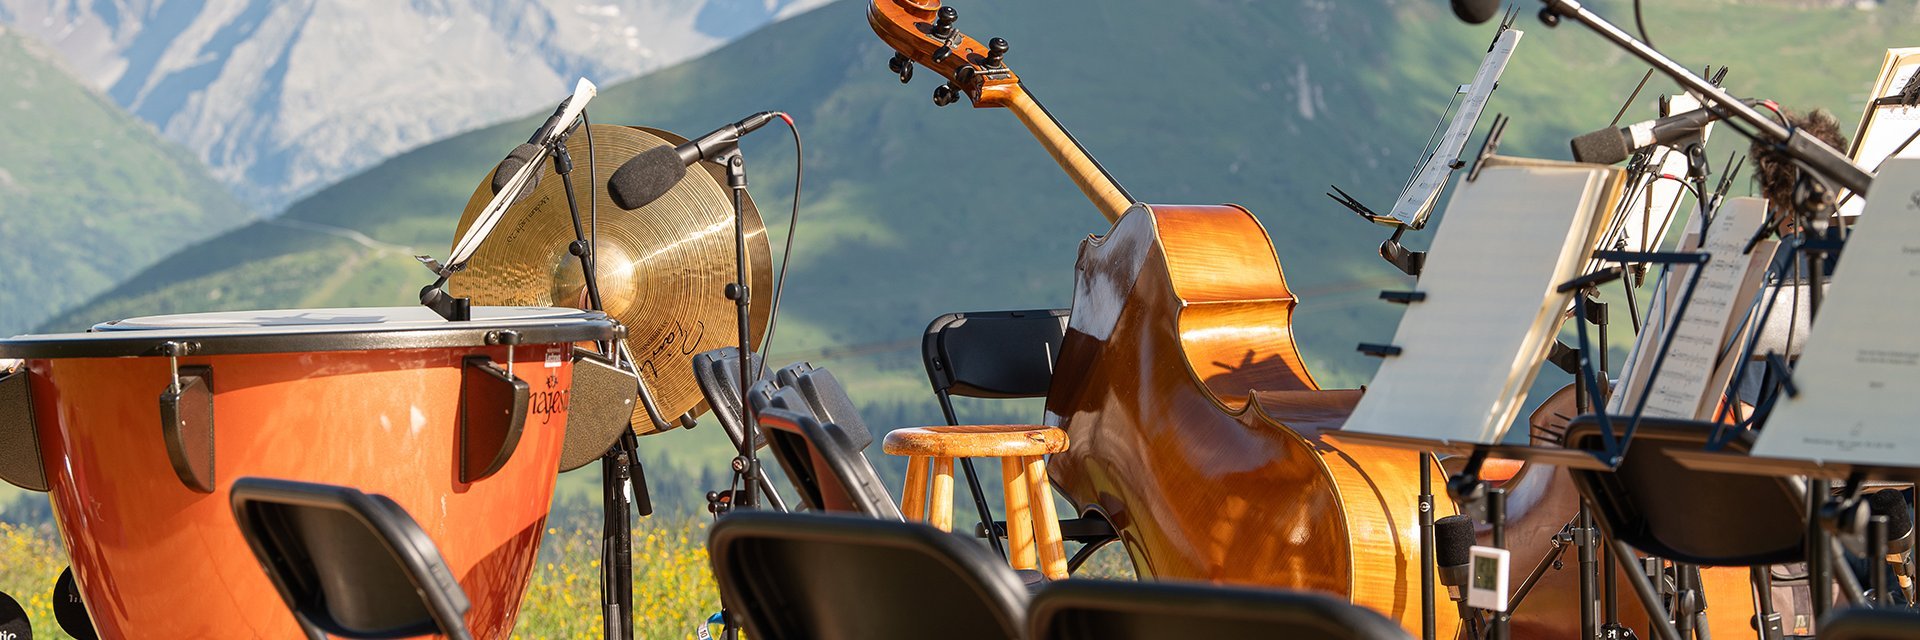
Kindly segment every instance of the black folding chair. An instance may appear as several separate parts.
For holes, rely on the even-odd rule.
[[[745,511],[725,515],[711,530],[708,549],[723,602],[751,639],[764,640],[827,638],[905,638],[985,640],[1023,638],[1027,590],[1011,570],[976,543],[922,524],[853,517]]]
[[[1624,457],[1612,471],[1569,469],[1571,479],[1589,505],[1603,532],[1611,539],[1620,558],[1632,557],[1629,547],[1685,565],[1752,567],[1756,591],[1770,592],[1771,578],[1767,565],[1801,562],[1806,559],[1806,508],[1804,489],[1789,478],[1691,470],[1679,464],[1667,451],[1697,451],[1706,447],[1720,425],[1686,420],[1642,418]],[[1578,417],[1569,425],[1564,442],[1571,448],[1602,450],[1602,425],[1591,415]],[[1645,577],[1629,571],[1633,588],[1650,611],[1659,610],[1659,598]],[[1750,451],[1752,433],[1740,433],[1724,450],[1739,453]],[[1779,624],[1770,599],[1762,597],[1760,615],[1774,629]],[[1675,633],[1704,622],[1697,612],[1680,612],[1683,623]],[[1683,571],[1681,588],[1699,588],[1696,568]]]
[[[720,424],[737,451],[750,436],[756,448],[767,446],[765,436],[746,424],[744,406],[740,398],[740,368],[739,351],[734,347],[722,347],[697,354],[693,357],[692,364],[695,380],[710,408],[713,416]],[[777,488],[763,468],[756,479],[769,503],[778,510],[785,511],[787,506]],[[759,355],[749,353],[749,366],[757,370],[763,364]]]
[[[470,603],[433,542],[405,510],[386,496],[366,494],[349,487],[249,477],[236,480],[231,491],[231,507],[245,539],[309,638],[324,638],[326,634],[348,638],[395,638],[438,633],[457,639],[471,638],[463,617]]]
[[[1079,580],[1067,580],[1049,584],[1032,600],[1028,621],[1029,639],[1034,640],[1136,640],[1179,638],[1309,638],[1333,640],[1411,640],[1397,624],[1368,609],[1320,594],[1262,589],[1226,588],[1197,584]]]
[[[949,313],[932,320],[923,335],[922,354],[932,390],[949,425],[960,425],[951,397],[955,396],[994,399],[1039,398],[1049,394],[1054,365],[1064,340],[1069,314],[1069,309]],[[1104,521],[1075,518],[1061,522],[1063,538],[1086,545],[1069,561],[1070,570],[1075,569],[1103,545],[1115,539],[1113,531]],[[985,533],[995,550],[1003,555],[1004,525],[995,521],[971,459],[960,460]]]
[[[1818,622],[1818,640],[1912,640],[1920,637],[1920,612],[1909,610],[1853,607],[1836,610]]]
[[[1608,535],[1647,553],[1679,562],[1710,566],[1750,566],[1799,562],[1805,559],[1806,505],[1802,487],[1790,478],[1690,470],[1678,463],[1666,451],[1697,451],[1706,447],[1717,425],[1702,422],[1643,418],[1621,463],[1611,471],[1570,469],[1571,480],[1594,508],[1594,514]],[[1573,448],[1600,450],[1602,426],[1590,416],[1582,416],[1567,427],[1566,443]],[[1725,446],[1727,451],[1745,454],[1753,438],[1749,433]]]
[[[864,453],[873,438],[862,425],[847,426],[817,418],[801,392],[792,386],[774,388],[768,381],[762,381],[751,391],[760,428],[771,442],[771,449],[783,467],[787,469],[805,504],[814,511],[851,511],[882,519],[901,520],[903,515]]]

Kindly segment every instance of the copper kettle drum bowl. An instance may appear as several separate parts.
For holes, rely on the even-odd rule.
[[[462,372],[469,357],[483,356],[528,384],[532,393],[564,398],[572,384],[572,343],[613,338],[619,327],[600,314],[567,309],[475,309],[476,320],[453,328],[422,307],[390,309],[328,309],[164,316],[100,325],[94,333],[20,337],[0,342],[0,357],[25,358],[44,477],[77,585],[101,637],[132,637],[160,632],[173,637],[299,637],[301,630],[236,525],[228,493],[234,479],[251,476],[342,485],[388,496],[402,506],[433,540],[473,605],[465,619],[477,638],[504,638],[511,632],[541,541],[567,425],[566,402],[531,402],[517,441],[488,476],[461,481]],[[159,352],[170,341],[187,347],[177,362],[182,371],[209,371],[211,420],[199,489],[184,475],[163,424],[157,397],[173,388],[174,362]],[[523,339],[513,347],[488,343],[504,329]]]
[[[584,227],[597,209],[596,276],[605,313],[627,327],[628,346],[665,420],[705,410],[704,401],[687,364],[693,353],[738,344],[735,304],[724,297],[725,287],[736,279],[733,203],[725,185],[724,168],[702,161],[659,200],[632,211],[621,210],[609,196],[604,183],[617,167],[643,150],[686,142],[684,137],[658,129],[593,124],[592,148],[598,169],[588,172],[590,152],[586,131],[577,131],[566,141],[574,163],[573,187]],[[452,295],[470,297],[475,305],[589,307],[580,260],[568,251],[576,237],[562,179],[548,170],[535,187],[517,199],[464,269],[450,277],[447,288]],[[752,332],[756,347],[767,326],[773,293],[770,251],[764,223],[750,197],[745,202]],[[492,197],[490,176],[477,186],[458,224],[455,238],[463,235]],[[653,420],[637,404],[632,423],[640,435],[654,433]]]

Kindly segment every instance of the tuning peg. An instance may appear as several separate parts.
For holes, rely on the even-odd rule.
[[[988,42],[988,53],[983,64],[987,69],[998,69],[1004,67],[1004,57],[1009,49],[1009,42],[1003,38],[995,37]]]
[[[902,84],[909,83],[913,75],[913,62],[905,54],[897,53],[888,61],[888,68],[897,74]]]
[[[943,107],[957,102],[962,92],[960,88],[953,83],[949,82],[936,88],[933,93],[933,101],[935,105]]]
[[[954,29],[954,24],[957,20],[957,10],[950,6],[942,6],[938,13],[932,32],[933,37],[945,40],[953,35]]]

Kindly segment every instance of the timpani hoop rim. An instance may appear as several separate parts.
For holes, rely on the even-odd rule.
[[[329,308],[215,312],[141,317],[100,324],[83,333],[21,335],[0,341],[0,358],[38,359],[189,356],[449,348],[519,344],[547,344],[610,340],[622,337],[625,328],[601,312],[569,308],[475,306],[469,321],[447,321],[423,307]]]

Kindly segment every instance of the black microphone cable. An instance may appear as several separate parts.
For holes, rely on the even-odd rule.
[[[781,266],[776,277],[766,335],[762,342],[759,377],[765,376],[777,324],[788,267],[791,263],[794,239],[797,229],[798,212],[804,169],[802,139],[791,116],[785,112],[776,112],[776,116],[787,125],[793,137],[795,152],[795,177],[788,233],[783,245]]]

